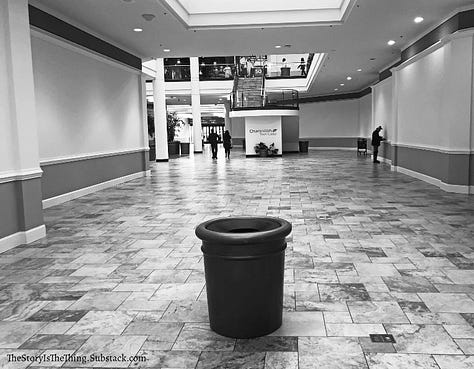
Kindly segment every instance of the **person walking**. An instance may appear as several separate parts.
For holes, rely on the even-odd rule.
[[[306,64],[304,58],[301,58],[300,65],[299,63],[298,69],[302,70],[301,71],[301,76],[306,76]]]
[[[217,154],[218,146],[217,148],[218,142],[218,136],[215,132],[214,129],[211,129],[211,131],[208,137],[208,142],[210,143],[211,147],[212,155],[212,159],[217,159]]]
[[[223,144],[225,151],[225,157],[229,159],[230,159],[230,151],[232,147],[231,140],[231,136],[228,130],[227,129],[224,133],[223,138]]]
[[[382,126],[379,126],[373,131],[372,136],[372,141],[371,143],[373,147],[373,162],[375,163],[379,163],[381,162],[377,160],[378,152],[379,147],[381,142],[385,140],[385,138],[381,137],[379,134],[382,129]]]

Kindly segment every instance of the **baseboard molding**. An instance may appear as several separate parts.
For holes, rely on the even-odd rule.
[[[352,151],[357,151],[357,148],[349,147],[309,147],[310,150],[335,150]]]
[[[417,172],[398,166],[391,166],[392,171],[399,172],[421,180],[436,186],[443,190],[447,192],[462,194],[473,194],[474,186],[463,185],[459,185],[447,184],[436,178]]]
[[[17,246],[30,243],[42,238],[46,236],[46,229],[45,225],[42,225],[26,231],[19,232],[0,239],[0,253],[7,251]]]
[[[151,170],[148,170],[117,178],[91,186],[57,196],[43,200],[43,209],[58,205],[63,203],[98,191],[118,185],[128,181],[151,175]]]

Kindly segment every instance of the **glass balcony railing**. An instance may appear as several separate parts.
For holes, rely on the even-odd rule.
[[[299,95],[297,90],[289,89],[284,89],[282,90],[265,90],[261,96],[250,96],[246,95],[245,91],[233,91],[231,95],[231,109],[234,110],[263,109],[299,109]]]
[[[268,55],[253,56],[221,57],[199,57],[199,78],[201,81],[218,80],[232,80],[236,75],[239,77],[257,77],[263,75],[268,79],[295,78],[306,78],[314,57],[314,53],[308,54]],[[169,58],[165,60],[165,82],[180,81],[190,81],[191,77],[189,58]]]
[[[201,81],[210,80],[232,80],[236,72],[235,64],[231,63],[214,63],[210,64],[202,63],[201,62],[199,70],[199,77]]]
[[[184,81],[190,81],[191,79],[190,65],[169,65],[165,67],[165,82]]]

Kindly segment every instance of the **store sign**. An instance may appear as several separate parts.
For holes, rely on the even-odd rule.
[[[281,121],[281,117],[278,116],[274,117],[247,117],[245,121],[246,137],[246,155],[256,155],[254,148],[257,145],[262,142],[268,146],[272,144],[278,149],[278,154],[281,154],[282,150],[282,140]]]

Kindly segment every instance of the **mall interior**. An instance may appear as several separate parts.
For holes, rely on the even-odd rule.
[[[474,368],[474,55],[474,0],[298,0],[220,1],[159,0],[0,0],[0,313],[0,368],[83,368],[120,367],[154,368],[359,369],[463,369]],[[217,217],[267,216],[285,219],[293,225],[285,253],[281,328],[259,338],[227,338],[211,330],[201,241],[194,233],[197,225]],[[383,139],[374,162],[373,131],[380,126]],[[217,159],[211,158],[210,132],[218,133]],[[230,158],[224,154],[224,131],[231,135]],[[102,354],[115,360],[92,360],[94,354]]]

